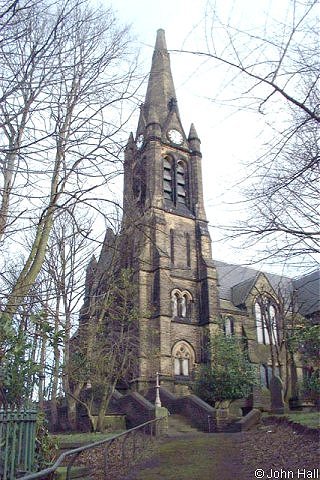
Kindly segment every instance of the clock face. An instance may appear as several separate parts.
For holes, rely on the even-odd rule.
[[[144,136],[145,135],[142,134],[138,135],[136,142],[136,145],[138,149],[141,149],[143,145],[144,141]]]
[[[181,133],[177,130],[176,129],[172,129],[168,131],[168,137],[171,142],[177,145],[181,145],[183,142],[183,137]]]

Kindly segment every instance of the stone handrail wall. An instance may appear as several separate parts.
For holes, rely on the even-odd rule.
[[[121,410],[126,416],[127,424],[128,428],[132,428],[155,418],[155,407],[146,399],[136,392],[131,393],[126,395],[118,398],[118,404]]]
[[[194,395],[189,395],[177,399],[177,403],[178,407],[180,413],[185,416],[197,427],[203,431],[212,432],[216,430],[216,410],[198,397]]]
[[[253,409],[246,415],[237,422],[235,424],[233,428],[233,431],[242,432],[240,431],[245,431],[249,429],[260,421],[261,417],[261,411],[258,409]]]

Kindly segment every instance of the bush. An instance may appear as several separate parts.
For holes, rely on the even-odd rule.
[[[231,401],[248,396],[251,392],[253,386],[257,383],[256,374],[254,368],[249,361],[243,347],[241,340],[232,336],[226,336],[220,333],[212,339],[208,348],[208,354],[209,362],[198,370],[194,388],[195,393],[212,406],[215,406],[216,402]]]

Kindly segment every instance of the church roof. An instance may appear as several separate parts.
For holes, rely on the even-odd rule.
[[[284,276],[264,272],[263,273],[276,293],[280,290],[284,296],[291,294],[297,290],[299,309],[300,313],[304,315],[308,315],[320,310],[320,302],[319,298],[320,284],[319,270],[295,280]],[[214,263],[217,270],[220,298],[230,301],[237,306],[244,303],[248,294],[253,287],[260,271],[255,269],[234,264],[230,264],[215,260]]]
[[[299,310],[304,316],[308,316],[315,312],[320,312],[320,270],[315,270],[315,271],[293,281],[294,288],[296,289],[298,298]]]

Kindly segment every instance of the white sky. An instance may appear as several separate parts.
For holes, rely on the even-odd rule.
[[[207,217],[211,225],[225,224],[239,218],[239,209],[237,205],[229,206],[227,202],[235,202],[237,198],[233,186],[246,174],[240,162],[255,159],[262,143],[264,124],[261,115],[247,111],[239,111],[226,105],[225,99],[240,94],[229,88],[228,93],[223,88],[225,71],[210,60],[191,55],[171,53],[171,65],[182,122],[187,135],[190,127],[190,122],[194,123],[202,143],[203,165],[203,179]],[[161,28],[165,30],[168,49],[206,50],[205,35],[205,19],[207,0],[112,0],[111,4],[119,21],[130,25],[136,38],[137,49],[140,49],[144,72],[148,73],[151,64],[151,60],[157,29]],[[216,6],[226,22],[230,17],[237,27],[248,30],[257,29],[261,31],[268,29],[274,17],[285,16],[290,0],[216,0]],[[216,241],[218,233],[212,228],[211,233],[213,244],[213,257],[231,263],[244,263],[252,261],[254,257],[252,250],[234,249],[235,242],[222,243]],[[281,273],[281,267],[260,264],[260,268]],[[131,127],[134,132],[137,124],[137,116],[132,119]],[[143,98],[146,88],[146,83],[140,91]]]

